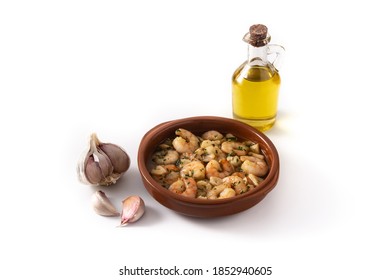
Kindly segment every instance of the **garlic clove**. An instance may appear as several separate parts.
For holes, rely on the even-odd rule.
[[[115,207],[107,197],[103,191],[97,190],[92,196],[92,205],[95,212],[100,215],[105,216],[119,216],[119,213]]]
[[[130,223],[133,223],[140,219],[143,215],[145,211],[145,204],[143,200],[138,196],[128,196],[122,203],[121,224],[119,225],[124,226],[125,226]]]
[[[109,159],[105,154],[100,153],[97,151],[90,156],[88,158],[85,165],[85,175],[88,181],[93,184],[98,184],[103,181],[112,173],[113,168]]]
[[[77,165],[77,172],[79,181],[85,184],[94,185],[96,184],[90,182],[87,178],[85,172],[86,166],[88,162],[89,158],[89,157],[91,154],[90,150],[88,149],[81,155]],[[91,175],[92,177],[92,174]]]
[[[130,158],[127,154],[122,148],[117,145],[109,143],[103,143],[100,145],[100,149],[108,156],[111,161],[113,168],[113,172],[119,174],[123,173],[129,169],[130,165]]]

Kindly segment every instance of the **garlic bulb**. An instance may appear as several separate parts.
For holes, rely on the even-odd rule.
[[[92,205],[95,212],[100,215],[105,216],[119,216],[119,212],[117,211],[115,207],[107,197],[103,191],[97,190],[92,196]]]
[[[137,196],[129,196],[121,203],[123,203],[121,217],[121,226],[125,226],[130,223],[133,223],[140,219],[143,215],[145,211],[145,204],[141,197]]]
[[[79,180],[83,183],[90,185],[99,185],[106,186],[114,184],[130,167],[130,158],[122,148],[114,144],[108,143],[101,143],[94,132],[90,138],[89,147],[79,160],[77,171]]]

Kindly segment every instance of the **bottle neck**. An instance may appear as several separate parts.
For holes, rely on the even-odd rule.
[[[248,44],[248,64],[252,66],[257,66],[255,65],[261,66],[265,66],[268,64],[267,53],[267,46],[255,47],[250,44]]]

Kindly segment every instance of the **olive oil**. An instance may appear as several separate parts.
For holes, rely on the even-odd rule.
[[[244,36],[244,40],[248,45],[248,58],[234,73],[232,79],[232,103],[233,117],[254,127],[261,131],[265,131],[273,127],[275,123],[278,107],[279,90],[281,81],[278,71],[274,64],[279,55],[285,49],[281,46],[277,45],[269,45],[270,37],[267,27],[261,24],[251,25],[248,33]],[[270,54],[273,61],[268,60]]]
[[[258,66],[260,65],[248,66],[246,62],[235,71],[232,80],[232,93],[233,115],[234,118],[247,123],[261,131],[269,130],[275,123],[278,105],[278,99],[280,83],[280,77],[277,71],[268,66]]]

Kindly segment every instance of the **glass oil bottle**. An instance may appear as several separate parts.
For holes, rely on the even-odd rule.
[[[261,131],[265,131],[273,127],[277,114],[279,90],[281,81],[279,73],[274,64],[280,54],[285,49],[281,46],[268,44],[271,38],[265,25],[259,24],[251,26],[249,32],[244,36],[244,40],[248,45],[248,58],[234,73],[232,79],[232,101],[233,117],[254,127]],[[272,63],[268,58],[273,58]]]

